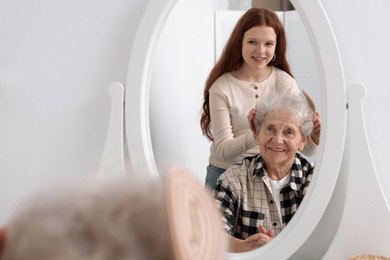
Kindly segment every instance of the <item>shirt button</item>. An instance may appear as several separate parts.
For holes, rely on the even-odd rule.
[[[256,86],[254,86],[254,89],[257,90],[259,88]]]
[[[273,200],[270,200],[270,204],[273,204],[274,203]]]
[[[274,221],[273,226],[276,227],[277,225],[276,221],[275,223]]]
[[[259,98],[259,95],[257,94],[256,93],[255,98]]]

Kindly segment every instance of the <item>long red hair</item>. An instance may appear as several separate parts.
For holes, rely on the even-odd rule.
[[[292,76],[289,65],[287,61],[286,54],[287,42],[284,27],[275,12],[264,8],[251,8],[240,18],[223,50],[221,55],[208,77],[205,84],[204,93],[203,112],[201,116],[200,123],[203,135],[205,135],[211,142],[213,138],[211,127],[209,97],[209,90],[216,80],[222,75],[228,72],[234,71],[240,68],[244,62],[241,54],[243,37],[246,31],[256,26],[263,26],[272,27],[275,32],[277,41],[276,42],[275,52],[276,56],[275,60],[271,61],[268,65],[277,67]]]

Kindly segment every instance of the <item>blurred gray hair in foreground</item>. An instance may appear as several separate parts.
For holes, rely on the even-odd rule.
[[[5,241],[0,260],[25,260],[29,259],[40,260],[119,260],[132,259],[137,260],[182,259],[177,251],[180,246],[180,241],[175,240],[176,235],[172,228],[178,228],[169,220],[173,211],[168,208],[177,207],[167,194],[171,193],[176,197],[176,191],[167,193],[166,189],[176,190],[175,185],[167,185],[161,180],[142,178],[132,176],[128,178],[117,178],[104,182],[96,182],[76,179],[72,181],[58,183],[41,190],[20,204],[5,227]],[[217,259],[222,256],[222,246],[220,241],[215,247],[213,256],[204,259]],[[195,187],[201,187],[201,194],[206,191],[196,182]],[[194,223],[195,229],[203,230]],[[186,177],[186,172],[181,172],[182,176]],[[177,229],[177,234],[185,233]],[[222,241],[222,236],[217,238]]]

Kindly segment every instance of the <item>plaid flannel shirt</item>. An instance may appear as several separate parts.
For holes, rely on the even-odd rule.
[[[301,155],[297,153],[291,169],[290,181],[280,192],[280,203],[282,219],[281,221],[272,195],[272,191],[269,178],[264,167],[264,161],[260,154],[252,157],[245,157],[242,162],[231,167],[224,172],[219,178],[216,187],[213,192],[213,196],[218,207],[221,212],[225,230],[231,235],[237,238],[244,239],[258,232],[257,226],[263,225],[267,230],[272,228],[274,232],[274,236],[278,235],[295,214],[307,190],[307,188],[311,180],[315,164],[309,161]]]

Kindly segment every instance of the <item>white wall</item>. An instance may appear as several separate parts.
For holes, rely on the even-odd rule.
[[[0,223],[4,221],[13,203],[28,190],[52,177],[72,175],[94,175],[98,167],[106,135],[111,100],[107,92],[109,84],[114,81],[125,82],[130,51],[136,28],[147,2],[143,0],[89,0],[79,1],[73,0],[55,1],[1,0],[0,5],[0,171]]]
[[[161,34],[155,53],[155,58],[151,82],[150,96],[151,130],[153,146],[158,169],[162,172],[172,163],[178,163],[188,168],[198,176],[203,181],[208,163],[209,142],[202,135],[199,122],[201,110],[204,83],[207,76],[214,63],[214,13],[215,7],[213,1],[207,0],[190,1],[186,0],[179,0],[171,13]]]
[[[390,92],[389,69],[390,52],[389,48],[390,44],[390,17],[388,13],[390,9],[390,2],[387,0],[361,1],[346,0],[348,1],[328,0],[323,0],[323,6],[328,15],[333,27],[339,46],[344,69],[346,84],[347,86],[357,82],[365,84],[367,88],[367,95],[364,101],[365,118],[367,126],[368,138],[380,183],[386,196],[388,201],[390,201],[390,172],[388,164],[390,154],[389,150],[390,144],[390,118],[388,114],[390,111],[390,105],[389,98]]]

